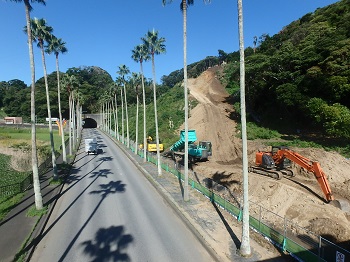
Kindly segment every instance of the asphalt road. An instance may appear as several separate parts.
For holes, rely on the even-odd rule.
[[[73,171],[68,180],[43,232],[43,237],[34,251],[31,261],[189,261],[214,261],[205,249],[177,215],[167,204],[143,175],[112,141],[96,129],[83,129],[83,139],[95,136],[100,146],[100,151],[98,155],[86,155],[83,142],[76,158]]]

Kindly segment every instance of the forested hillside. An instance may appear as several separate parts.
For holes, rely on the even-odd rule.
[[[61,73],[60,79],[62,80],[66,74],[75,76],[78,84],[77,88],[83,105],[83,111],[87,113],[100,111],[101,100],[104,99],[104,95],[112,95],[113,92],[120,92],[118,88],[110,74],[102,68],[94,66],[81,66],[77,67],[69,68],[66,73]],[[29,121],[30,117],[30,88],[21,80],[16,79],[9,81],[4,81],[0,82],[0,106],[8,116],[19,116],[23,117],[24,121]],[[47,109],[44,78],[43,77],[36,81],[36,113],[38,122],[44,122],[47,115]],[[48,81],[50,93],[50,100],[52,117],[58,117],[57,88],[57,79],[56,72],[52,72],[48,77]],[[61,91],[62,113],[64,118],[68,118],[68,91],[65,86],[61,84]],[[136,91],[129,77],[126,81],[128,105],[132,105],[136,103]],[[149,103],[153,101],[151,82],[149,79],[145,79],[146,89],[146,102]],[[161,85],[157,89],[158,95],[160,95],[169,89]],[[117,95],[118,102],[120,105],[120,96]]]
[[[345,0],[321,9],[317,9],[314,13],[308,13],[298,20],[291,23],[274,36],[264,35],[258,38],[257,45],[252,52],[246,53],[246,98],[248,110],[252,120],[262,125],[272,126],[283,131],[298,130],[309,132],[321,131],[328,136],[350,138],[350,6],[350,0]],[[238,92],[239,88],[239,60],[235,61],[230,61],[225,71],[224,79],[233,93]]]

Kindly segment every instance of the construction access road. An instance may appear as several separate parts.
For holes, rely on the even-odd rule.
[[[82,145],[78,151],[72,172],[62,189],[60,196],[42,232],[42,238],[36,247],[30,261],[190,261],[213,261],[213,259],[172,208],[163,199],[139,170],[114,143],[114,142],[96,129],[83,129],[82,142],[86,138],[96,137],[99,145],[99,153],[95,155],[87,155]]]

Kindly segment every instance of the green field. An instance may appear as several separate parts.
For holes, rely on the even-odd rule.
[[[8,149],[26,151],[30,154],[31,148],[31,128],[23,128],[9,127],[0,127],[0,147],[3,153]],[[31,171],[25,172],[20,172],[13,169],[10,164],[11,156],[0,153],[0,188],[6,186],[16,184],[22,182],[27,176],[31,174]],[[50,148],[50,138],[49,128],[36,128],[37,136],[37,145],[38,153],[44,159],[50,156],[51,153]],[[0,221],[4,218],[7,213],[20,201],[23,196],[23,192],[12,196],[8,196],[0,197]],[[53,130],[55,148],[56,152],[56,158],[60,152],[61,138],[58,133],[58,130]],[[4,187],[2,190],[6,190]]]
[[[17,144],[24,143],[31,145],[31,128],[22,128],[4,127],[0,127],[0,145],[7,146],[12,146]],[[36,137],[38,146],[45,145],[50,145],[50,135],[48,127],[46,128],[36,128]],[[59,150],[61,143],[61,138],[58,133],[58,130],[53,130],[54,142],[55,146],[55,150]]]

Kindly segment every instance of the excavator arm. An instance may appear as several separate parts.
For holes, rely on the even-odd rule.
[[[289,149],[284,148],[279,150],[272,156],[277,166],[279,164],[286,158],[292,161],[300,166],[304,168],[308,171],[313,173],[324,194],[326,198],[327,202],[334,200],[327,178],[320,165],[317,161],[312,161],[309,159]]]

